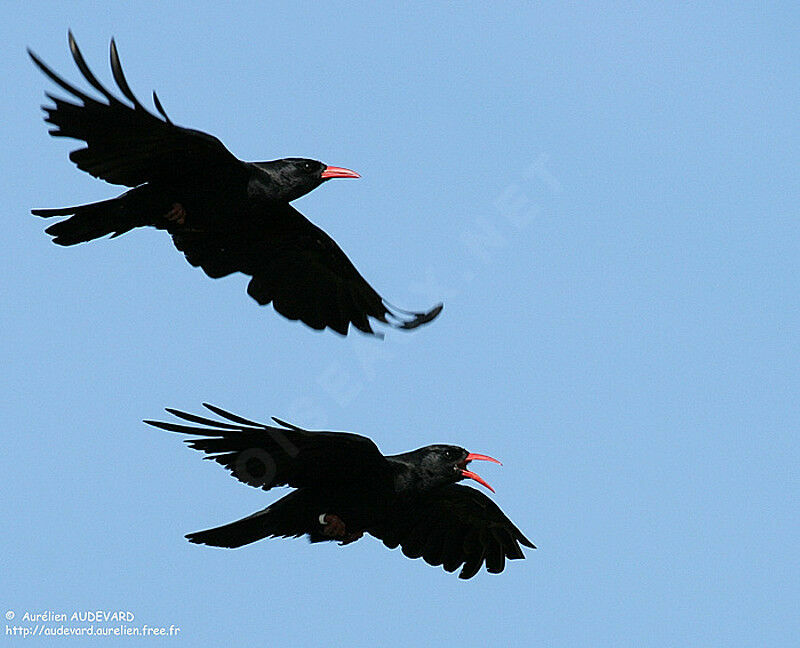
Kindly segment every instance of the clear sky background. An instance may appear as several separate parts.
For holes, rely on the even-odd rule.
[[[347,3],[28,3],[0,4],[3,218],[0,361],[2,460],[0,611],[127,609],[143,624],[182,627],[168,645],[365,646],[452,645],[471,646],[777,646],[797,642],[800,597],[798,486],[800,407],[800,243],[798,162],[799,12],[794,3],[772,3],[769,10],[710,3],[694,7],[544,4],[444,4],[406,9]],[[81,173],[66,159],[75,142],[49,138],[39,106],[53,86],[27,59],[27,45],[71,81],[80,79],[66,47],[71,26],[91,67],[109,83],[108,40],[114,34],[130,84],[144,102],[155,88],[174,122],[212,132],[244,160],[306,156],[355,169],[363,178],[330,182],[294,204],[334,237],[376,289],[399,306],[416,309],[446,302],[439,320],[411,333],[389,331],[385,340],[315,332],[249,300],[241,274],[213,282],[187,264],[163,232],[141,231],[68,249],[53,245],[29,210],[113,197],[120,190]],[[445,441],[499,457],[505,466],[480,465],[480,473],[497,489],[496,502],[540,548],[496,577],[483,572],[467,583],[368,538],[344,548],[273,539],[233,551],[190,545],[183,534],[238,519],[280,496],[245,487],[172,435],[141,424],[168,406],[197,411],[204,400],[263,421],[274,414],[303,426],[366,433],[388,454]]]

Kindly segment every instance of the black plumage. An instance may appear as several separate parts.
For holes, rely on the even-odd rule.
[[[44,108],[51,135],[81,140],[87,145],[70,153],[70,159],[82,170],[110,183],[132,188],[118,197],[95,203],[63,208],[31,210],[41,217],[70,216],[46,229],[58,245],[70,246],[110,234],[114,237],[138,227],[150,226],[166,230],[191,265],[202,268],[210,278],[219,278],[239,271],[252,277],[246,290],[260,305],[272,304],[279,313],[292,320],[300,320],[315,329],[329,328],[345,336],[351,324],[365,333],[373,333],[371,318],[399,329],[411,329],[434,319],[442,309],[441,303],[427,312],[410,312],[392,306],[371,287],[331,237],[309,221],[289,204],[331,178],[358,177],[358,173],[305,158],[286,158],[265,162],[245,162],[232,155],[219,139],[203,132],[178,126],[170,120],[154,92],[153,99],[158,116],[147,110],[133,94],[123,73],[115,43],[111,40],[110,55],[113,76],[126,102],[113,95],[94,77],[70,32],[69,44],[75,63],[88,83],[104,98],[95,99],[58,76],[29,49],[32,60],[53,81],[72,96],[77,103],[46,93],[54,105]]]
[[[195,435],[186,442],[232,472],[233,476],[246,484],[266,490],[283,485],[296,489],[259,512],[229,524],[186,535],[191,542],[230,548],[242,546],[267,537],[298,537],[306,534],[312,542],[337,540],[346,545],[367,533],[381,539],[388,548],[401,547],[406,557],[419,558],[452,572],[461,566],[460,577],[466,579],[475,575],[484,563],[488,572],[500,573],[508,560],[525,558],[520,545],[536,548],[489,498],[473,488],[457,483],[469,478],[491,488],[483,479],[466,468],[470,460],[497,460],[450,445],[433,445],[398,455],[384,456],[369,438],[349,433],[306,430],[274,418],[279,427],[257,423],[209,404],[204,405],[220,418],[212,419],[168,408],[168,412],[190,424],[155,421],[144,422],[167,431]]]

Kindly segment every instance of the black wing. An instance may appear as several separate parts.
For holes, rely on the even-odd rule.
[[[195,180],[218,175],[222,169],[229,173],[246,173],[246,166],[228,151],[218,139],[203,132],[179,127],[170,122],[154,92],[153,99],[161,119],[145,109],[132,92],[124,76],[113,38],[110,47],[112,73],[119,89],[132,106],[119,100],[101,84],[87,66],[71,32],[69,32],[69,45],[76,64],[88,83],[105,98],[105,102],[94,99],[58,76],[32,52],[28,52],[35,64],[53,81],[82,102],[75,104],[47,93],[55,107],[44,107],[47,122],[56,127],[48,131],[54,136],[74,138],[86,142],[87,146],[72,152],[69,157],[80,169],[111,183],[133,187],[146,182],[174,182],[189,178]]]
[[[422,558],[428,563],[435,566],[441,565],[450,573],[463,564],[459,577],[465,579],[473,578],[485,561],[487,572],[500,574],[505,566],[505,559],[523,559],[524,555],[519,543],[531,548],[536,548],[507,517],[493,501],[477,490],[464,485],[452,484],[430,492],[409,506],[399,509],[389,522],[367,531],[380,539],[391,549],[401,546],[404,554],[410,558]]]
[[[403,329],[412,329],[434,319],[442,309],[441,304],[426,312],[407,312],[388,304],[367,282],[332,238],[288,204],[275,205],[270,222],[230,231],[208,231],[194,230],[173,232],[174,243],[192,265],[201,267],[213,279],[239,271],[252,277],[247,292],[261,305],[273,303],[275,310],[291,320],[300,320],[318,331],[328,327],[346,336],[350,323],[365,333],[374,333],[369,318]]]
[[[371,439],[356,434],[333,432],[309,431],[273,418],[282,427],[275,427],[248,420],[209,404],[203,405],[224,420],[215,420],[169,408],[168,412],[197,426],[147,420],[147,424],[169,431],[200,436],[186,441],[188,445],[209,455],[208,459],[212,459],[232,472],[233,476],[246,484],[266,490],[279,486],[301,487],[334,485],[391,478],[390,466]]]

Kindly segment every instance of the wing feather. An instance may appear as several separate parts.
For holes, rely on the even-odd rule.
[[[244,177],[247,172],[245,164],[232,155],[217,138],[203,132],[176,126],[168,119],[161,103],[154,92],[154,104],[162,119],[146,109],[132,91],[122,69],[116,44],[112,38],[110,49],[110,58],[113,77],[123,96],[130,104],[124,103],[102,84],[88,66],[71,32],[69,32],[69,46],[76,66],[90,86],[102,95],[105,101],[95,99],[60,77],[29,49],[29,55],[42,72],[80,103],[75,103],[46,93],[55,106],[45,108],[47,122],[55,127],[49,131],[53,136],[73,138],[85,142],[86,146],[71,153],[70,158],[80,169],[108,182],[133,187],[148,182],[202,182],[228,173]]]
[[[390,548],[401,547],[404,554],[411,558],[421,557],[432,566],[440,565],[449,573],[463,566],[458,577],[465,579],[473,577],[484,564],[488,573],[500,573],[505,569],[506,559],[525,558],[519,544],[532,548],[536,548],[508,518],[491,499],[475,489],[459,484],[452,484],[429,492],[412,503],[397,509],[391,520],[367,530]]]
[[[209,404],[203,405],[224,420],[216,420],[170,408],[166,410],[178,418],[198,425],[148,420],[144,423],[167,431],[195,436],[185,441],[193,448],[201,451],[228,470],[240,481],[265,490],[278,486],[315,487],[353,483],[373,483],[377,480],[390,478],[389,464],[370,439],[356,434],[307,430],[280,422],[281,427],[270,426],[250,420]]]
[[[345,336],[351,325],[365,333],[375,334],[370,321],[372,319],[400,328],[413,328],[436,317],[442,309],[441,304],[426,312],[403,312],[389,305],[363,277],[334,240],[290,205],[275,205],[270,215],[271,223],[263,223],[230,231],[177,231],[173,233],[174,244],[194,267],[200,267],[211,277],[215,278],[239,271],[251,277],[247,290],[248,294],[261,305],[272,303],[276,311],[291,320],[300,320],[315,329],[329,328]]]

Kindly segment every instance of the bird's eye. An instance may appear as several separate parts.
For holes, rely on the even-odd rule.
[[[305,164],[304,162],[304,168],[309,171],[313,170],[313,166],[310,162],[306,162]]]

